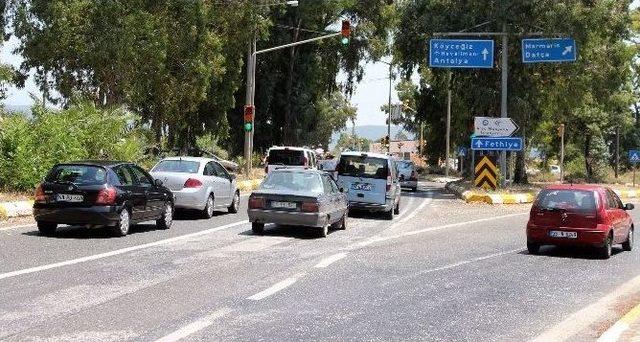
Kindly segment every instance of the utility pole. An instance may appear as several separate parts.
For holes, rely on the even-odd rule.
[[[388,63],[389,67],[389,87],[388,108],[388,124],[387,131],[388,143],[387,150],[390,155],[391,151],[391,139],[390,135],[391,129],[391,115],[392,107],[391,109],[392,103],[392,74],[393,70],[392,67],[393,67],[392,63]]]
[[[564,146],[565,128],[565,123],[561,124],[559,128],[560,134],[561,143],[560,160],[560,182],[564,184],[564,150],[565,150]]]
[[[620,152],[620,137],[619,126],[617,126],[616,129],[616,154],[615,161],[616,159],[615,166],[615,177],[617,180],[619,176],[619,172]]]
[[[448,73],[447,92],[447,106],[446,129],[446,144],[445,167],[445,177],[449,177],[450,171],[450,165],[449,161],[450,153],[450,144],[451,122],[451,110],[452,92],[451,88],[452,76],[452,72],[450,69]]]

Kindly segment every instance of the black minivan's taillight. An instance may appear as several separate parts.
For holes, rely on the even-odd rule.
[[[98,194],[95,203],[97,205],[111,205],[115,204],[117,196],[117,192],[115,188],[111,187],[107,187],[109,188],[102,189]]]

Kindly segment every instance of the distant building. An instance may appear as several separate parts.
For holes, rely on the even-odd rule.
[[[413,161],[416,165],[421,165],[424,163],[420,157],[419,152],[419,141],[413,140],[406,140],[402,141],[390,141],[390,152],[395,156],[401,159]],[[381,143],[378,142],[370,144],[369,152],[376,153],[387,153],[386,147],[383,147]]]

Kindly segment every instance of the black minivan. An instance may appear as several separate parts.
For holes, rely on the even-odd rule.
[[[79,161],[55,165],[35,191],[33,212],[39,231],[46,236],[54,234],[58,225],[63,224],[85,226],[89,228],[98,227],[109,227],[115,236],[124,236],[128,234],[131,224],[154,220],[159,229],[168,229],[172,225],[174,210],[172,192],[163,186],[161,180],[155,180],[139,166],[125,162],[103,161]]]

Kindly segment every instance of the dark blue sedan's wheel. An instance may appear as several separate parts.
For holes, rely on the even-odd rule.
[[[156,226],[157,228],[165,230],[170,228],[172,224],[173,220],[173,214],[174,212],[173,205],[171,202],[167,202],[164,207],[164,211],[162,215],[156,222]]]
[[[118,224],[116,226],[112,227],[112,231],[114,235],[120,237],[125,236],[128,234],[130,227],[130,214],[129,212],[126,208],[121,211],[119,218]]]
[[[328,235],[329,226],[328,224],[324,224],[323,226],[318,228],[318,233],[320,237],[327,237]]]
[[[339,228],[341,230],[346,230],[347,228],[347,213],[345,213],[341,221],[341,224]]]
[[[41,234],[46,236],[50,236],[54,234],[57,228],[57,224],[53,223],[45,222],[38,221],[37,224],[38,229]]]
[[[253,224],[252,222],[252,230],[254,234],[261,235],[264,233],[264,224],[262,223],[258,223],[254,222]]]

